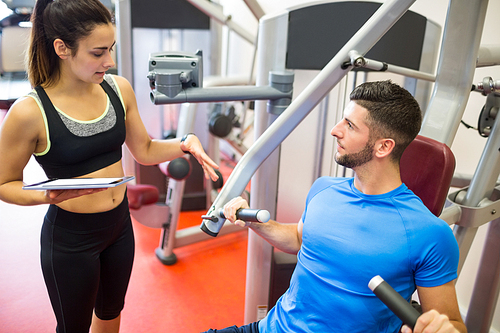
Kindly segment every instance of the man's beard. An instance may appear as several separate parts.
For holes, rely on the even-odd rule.
[[[356,153],[341,155],[335,154],[334,159],[338,164],[348,168],[353,168],[358,167],[372,160],[373,158],[373,149],[375,144],[373,140],[370,140],[363,148],[362,150]]]

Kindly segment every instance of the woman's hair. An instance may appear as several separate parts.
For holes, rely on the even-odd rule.
[[[388,80],[387,81],[371,82],[364,83],[354,89],[350,95],[352,101],[368,110],[367,123],[370,130],[370,137],[374,139],[385,138],[392,138],[395,142],[395,146],[391,154],[393,161],[399,161],[405,149],[419,133],[422,121],[422,113],[418,103],[414,98],[407,90]]]
[[[98,0],[37,0],[31,17],[32,27],[29,50],[27,58],[28,76],[30,82],[33,87],[41,85],[48,86],[54,84],[59,80],[60,70],[59,58],[56,53],[53,44],[56,39],[61,39],[71,51],[71,55],[74,56],[78,48],[78,44],[81,39],[89,36],[97,25],[107,24],[112,23],[112,16],[108,9]]]

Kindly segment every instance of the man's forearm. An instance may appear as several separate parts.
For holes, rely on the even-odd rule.
[[[272,245],[280,250],[288,253],[295,254],[299,251],[301,244],[298,233],[297,228],[297,223],[287,224],[278,222],[271,220],[265,223],[251,223],[250,228],[267,241]]]

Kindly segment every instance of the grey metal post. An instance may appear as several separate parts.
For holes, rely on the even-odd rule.
[[[422,129],[420,134],[444,143],[450,146],[456,134],[470,94],[479,46],[488,3],[488,0],[450,0],[447,17],[444,29],[441,49],[432,99],[425,114]]]
[[[488,332],[493,316],[500,287],[500,277],[499,273],[500,267],[500,220],[496,219],[490,223],[486,238],[469,308],[466,319],[466,324],[469,332]],[[482,200],[490,198],[500,173],[500,115],[497,115],[492,129],[480,160],[462,204],[471,207],[479,207]],[[478,227],[463,227],[459,225],[455,226],[454,232],[460,247],[460,257],[459,270],[462,268]]]
[[[183,196],[185,184],[185,180],[180,180],[170,179],[167,190],[166,204],[170,207],[168,214],[166,225],[162,229],[162,233],[160,239],[160,245],[155,251],[156,256],[163,264],[168,265],[174,264],[177,260],[176,256],[173,252],[175,245],[176,234]],[[193,129],[197,106],[198,105],[186,103],[181,106],[181,111],[177,132],[178,137],[182,137]]]
[[[131,54],[132,56],[132,35],[131,12],[130,0],[117,0],[115,4],[116,21],[117,39],[117,63],[118,74],[126,78],[133,86],[133,71]]]
[[[486,237],[480,264],[467,314],[465,323],[469,333],[485,333],[489,332],[496,306],[500,289],[500,219],[496,219],[490,223]]]
[[[248,236],[244,318],[245,323],[253,322],[263,317],[267,313],[268,293],[270,282],[270,266],[272,254],[272,246],[249,229]],[[268,73],[272,70],[276,71],[285,70],[285,59],[286,39],[274,37],[282,31],[287,31],[288,20],[279,20],[266,24],[260,21],[257,45],[257,59],[256,86],[267,86],[269,77]],[[269,211],[272,218],[276,219],[276,197],[278,177],[279,148],[261,160],[265,160],[252,177],[251,198],[250,204],[252,208],[261,207]],[[267,113],[266,102],[256,101],[254,115],[254,137],[258,139],[275,120],[277,116]],[[258,310],[261,305],[265,305],[259,314]]]
[[[425,114],[420,134],[437,140],[451,146],[461,120],[470,94],[476,62],[487,6],[489,0],[451,0],[449,5],[447,18],[444,29],[442,46],[439,60],[433,97]],[[464,228],[456,226],[454,231],[461,250],[461,258],[459,268],[460,272],[478,228]],[[483,199],[486,191],[479,176],[484,177],[486,175],[484,167],[479,166],[476,172],[476,184],[469,189],[466,200],[460,204],[471,206],[477,206],[479,201]],[[460,71],[455,70],[460,67]],[[489,190],[493,189],[490,185]],[[481,173],[478,172],[481,167]]]
[[[117,39],[117,46],[116,50],[117,54],[117,71],[119,75],[124,77],[133,85],[132,47],[132,32],[130,0],[117,0],[115,3],[116,29]],[[123,167],[126,174],[131,175],[136,175],[136,162],[128,150],[125,146],[122,148],[123,154]]]
[[[248,240],[248,253],[253,254],[247,256],[247,268],[245,297],[246,301],[245,306],[245,322],[260,320],[258,311],[259,307],[264,305],[264,309],[263,314],[267,313],[268,293],[270,282],[270,266],[272,254],[272,246],[253,232],[249,231]],[[252,179],[251,195],[251,199],[250,203],[253,208],[260,207],[266,207],[275,219],[276,213],[276,195],[278,187],[280,151],[279,146],[275,151],[268,156],[257,171]],[[264,111],[262,106],[256,107],[255,123],[262,125],[256,126],[255,135],[259,136],[259,130],[266,129],[271,123],[275,121],[291,102],[291,99],[285,98],[284,99],[273,101],[268,101],[267,106],[266,115],[263,115]],[[293,83],[294,75],[281,75],[275,72],[269,74],[269,85],[282,91],[291,91]],[[266,127],[262,126],[267,121]],[[263,268],[262,263],[266,263]]]
[[[500,155],[498,149],[500,146],[500,116],[497,115],[495,122],[490,133],[486,144],[468,189],[463,200],[459,204],[470,207],[479,207],[482,200],[490,198],[500,173]],[[462,226],[459,221],[453,230],[460,247],[460,254],[459,273],[462,268],[477,230],[477,227],[470,227]]]

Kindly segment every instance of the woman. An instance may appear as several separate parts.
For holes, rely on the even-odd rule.
[[[138,163],[152,165],[179,157],[187,152],[191,153],[203,167],[206,177],[218,179],[214,169],[218,166],[206,155],[196,135],[187,135],[181,140],[151,140],[140,118],[133,90],[128,81],[122,77],[105,74],[114,64],[110,53],[115,43],[111,14],[98,0],[37,0],[32,17],[32,32],[28,57],[28,77],[34,89],[29,95],[15,102],[0,128],[0,200],[19,205],[50,204],[42,229],[41,242],[42,269],[57,323],[57,332],[88,332],[91,325],[93,332],[118,332],[121,313],[132,267],[134,252],[134,241],[127,201],[125,185],[107,189],[23,191],[23,169],[33,154],[49,178],[100,177],[120,177],[124,175],[121,160],[121,147],[124,142]]]

